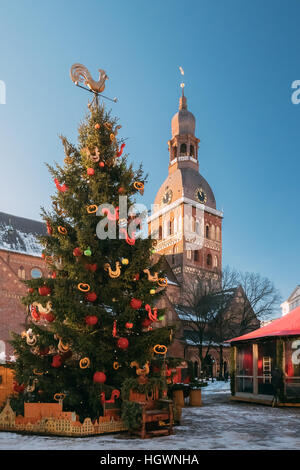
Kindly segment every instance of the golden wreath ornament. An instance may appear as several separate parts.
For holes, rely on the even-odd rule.
[[[63,235],[66,235],[68,232],[66,228],[62,226],[58,226],[58,232]]]
[[[158,281],[157,280],[159,286],[162,287],[166,287],[168,284],[167,278],[159,278]]]
[[[90,214],[96,213],[98,209],[98,206],[95,204],[91,205],[90,205],[86,207],[87,212]]]
[[[89,367],[90,365],[90,359],[87,357],[83,358],[79,361],[79,366],[81,369],[85,369]]]
[[[88,284],[83,283],[79,283],[77,286],[78,290],[82,291],[80,292],[85,292],[85,293],[90,291],[90,285]]]
[[[136,189],[142,194],[143,194],[144,188],[144,184],[143,182],[136,181],[133,185],[135,189]]]
[[[66,395],[63,393],[55,393],[53,397],[54,400],[57,401],[61,401],[65,399]]]
[[[156,344],[153,348],[153,350],[156,354],[165,355],[167,352],[167,347],[164,345]]]

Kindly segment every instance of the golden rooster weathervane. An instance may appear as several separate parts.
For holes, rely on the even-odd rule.
[[[98,96],[100,93],[102,97],[111,100],[109,101],[117,102],[117,98],[112,99],[105,96],[101,94],[105,88],[105,83],[108,78],[107,74],[103,69],[99,69],[99,77],[98,81],[94,80],[91,75],[88,69],[83,65],[79,63],[72,64],[70,71],[70,75],[71,79],[75,84],[75,85],[93,93],[94,93],[94,98],[97,103],[98,101]],[[79,83],[85,83],[86,87],[79,85]]]

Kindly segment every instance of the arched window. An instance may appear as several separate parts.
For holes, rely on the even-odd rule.
[[[210,232],[209,225],[206,225],[205,232],[205,234],[206,238],[210,238]]]
[[[218,225],[216,228],[216,239],[217,241],[221,241],[221,233],[220,228]]]
[[[194,156],[194,146],[192,145],[190,145],[190,155],[193,156]]]
[[[181,143],[180,150],[180,154],[186,154],[187,152],[187,147],[185,143],[183,143],[182,145]]]
[[[194,250],[194,261],[198,262],[199,260],[199,250]]]
[[[175,159],[177,156],[177,146],[173,146],[172,149],[172,159]]]
[[[210,238],[213,240],[215,240],[215,227],[213,224],[211,227],[210,234]]]
[[[168,233],[169,235],[173,235],[174,231],[174,220],[169,220],[168,226],[169,224],[169,229]]]
[[[218,258],[215,254],[214,258],[214,262],[213,267],[218,267]]]
[[[208,267],[211,267],[212,265],[212,255],[209,253],[207,256],[206,263]]]
[[[18,270],[18,277],[21,279],[25,279],[25,270],[23,266],[20,266]]]
[[[201,234],[201,225],[199,220],[197,220],[196,223],[196,234],[199,235]]]
[[[159,237],[159,240],[163,239],[162,238],[162,227],[163,226],[159,225],[159,235],[158,233]]]

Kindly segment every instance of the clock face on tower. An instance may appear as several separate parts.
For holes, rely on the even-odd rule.
[[[195,192],[195,196],[198,201],[203,204],[205,204],[207,200],[207,198],[206,194],[202,188],[197,188]]]
[[[162,198],[162,203],[165,204],[169,204],[171,202],[172,198],[172,196],[173,194],[171,189],[168,189],[164,194]]]

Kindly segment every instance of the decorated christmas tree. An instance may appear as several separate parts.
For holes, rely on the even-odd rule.
[[[22,302],[28,307],[24,330],[21,335],[13,334],[13,343],[16,359],[14,364],[16,396],[11,402],[17,411],[21,411],[23,402],[53,402],[60,397],[64,397],[64,410],[76,411],[82,421],[86,416],[95,419],[103,414],[102,401],[112,397],[122,403],[122,394],[126,398],[126,387],[141,387],[141,382],[137,380],[141,373],[162,393],[166,385],[162,367],[153,366],[153,360],[165,357],[167,347],[172,339],[172,328],[155,328],[164,312],[155,308],[156,301],[164,288],[166,280],[158,264],[152,264],[153,240],[149,237],[141,237],[142,227],[145,222],[141,215],[127,212],[141,196],[146,179],[141,165],[135,171],[124,150],[125,142],[117,136],[120,127],[96,94],[86,117],[80,126],[77,145],[71,144],[65,137],[61,137],[65,154],[63,163],[48,167],[53,179],[55,193],[52,197],[52,209],[41,209],[48,233],[40,239],[43,249],[43,257],[49,269],[49,277],[25,281],[28,291]]]

